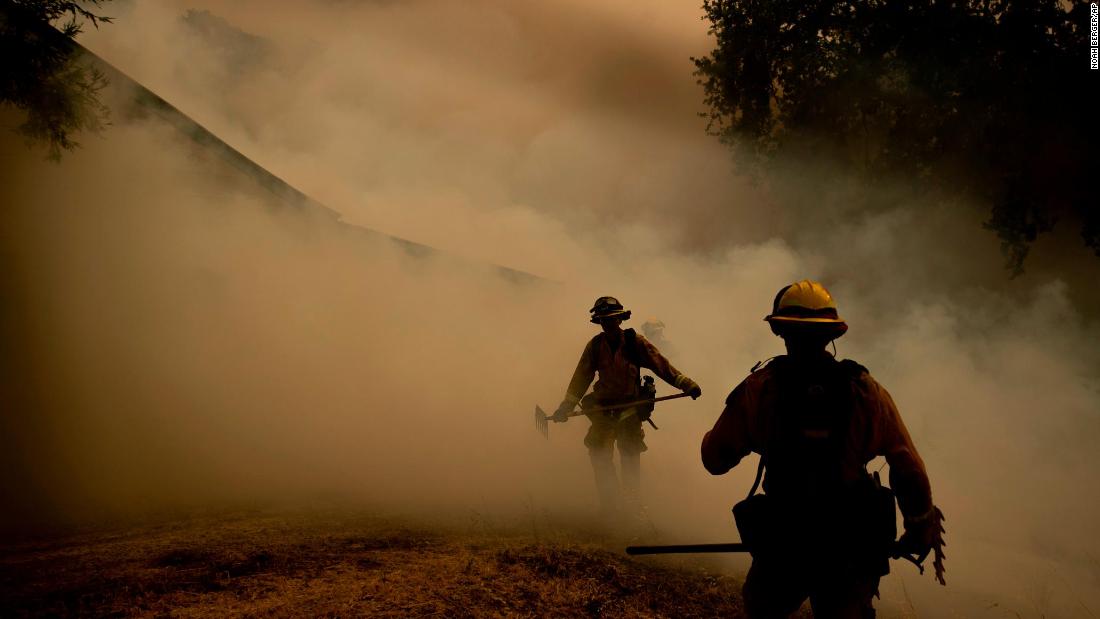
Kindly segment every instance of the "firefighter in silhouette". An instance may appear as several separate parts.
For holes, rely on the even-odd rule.
[[[672,349],[668,341],[665,337],[665,323],[656,317],[649,317],[641,326],[641,332],[653,345],[669,353]]]
[[[661,379],[695,398],[701,394],[701,389],[695,382],[674,368],[652,343],[632,329],[622,330],[621,323],[630,318],[631,313],[614,297],[605,296],[597,299],[590,311],[590,321],[601,326],[603,330],[588,342],[581,356],[562,402],[552,417],[555,422],[564,422],[579,403],[583,409],[615,405],[648,397],[640,380],[640,368],[649,369]],[[640,516],[642,508],[639,495],[640,475],[640,454],[647,450],[642,423],[648,421],[652,405],[588,414],[591,424],[584,440],[594,472],[602,516],[611,517],[618,513],[620,496],[626,501],[634,516]],[[620,456],[621,486],[613,462],[613,449],[617,445]],[[590,394],[584,395],[597,373],[599,377]]]
[[[753,494],[734,509],[740,534],[754,557],[742,591],[747,613],[752,618],[788,617],[809,597],[816,618],[874,618],[872,599],[877,594],[879,579],[888,572],[890,556],[914,555],[922,560],[934,549],[937,578],[943,583],[942,512],[933,505],[929,480],[922,461],[889,394],[861,365],[849,360],[837,361],[825,347],[848,330],[830,294],[821,284],[806,280],[781,288],[766,319],[774,333],[783,339],[788,353],[753,371],[729,395],[721,416],[702,441],[702,464],[714,475],[725,474],[751,452],[761,454],[757,479],[764,470],[764,494]],[[890,490],[865,470],[868,461],[883,455],[889,465]],[[896,544],[894,495],[904,518],[904,534]]]

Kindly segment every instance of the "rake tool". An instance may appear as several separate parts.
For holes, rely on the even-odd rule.
[[[618,404],[586,409],[582,409],[571,412],[568,417],[573,417],[595,413],[617,410],[628,408],[642,404],[646,404],[687,397],[691,394],[685,393],[680,393],[672,395],[649,399],[640,400]],[[535,426],[538,431],[548,438],[548,423],[552,416],[548,415],[537,405],[535,407]]]

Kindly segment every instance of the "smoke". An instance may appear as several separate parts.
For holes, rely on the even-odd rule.
[[[734,537],[728,509],[752,483],[753,461],[722,478],[708,477],[698,461],[698,441],[720,412],[724,397],[756,361],[783,351],[761,320],[779,286],[804,277],[820,278],[833,291],[852,330],[838,342],[839,355],[861,361],[891,391],[929,468],[936,500],[948,515],[949,589],[934,588],[902,564],[883,586],[885,614],[912,606],[923,615],[983,612],[990,604],[1026,615],[1076,616],[1100,606],[1100,549],[1092,533],[1100,502],[1088,492],[1100,472],[1094,453],[1100,397],[1094,294],[1096,263],[1072,241],[1038,245],[1036,269],[1008,281],[995,238],[981,229],[981,209],[940,205],[888,180],[870,188],[821,162],[795,162],[767,187],[734,174],[724,149],[704,133],[689,58],[710,46],[695,7],[655,2],[520,4],[483,1],[458,4],[433,1],[272,3],[144,2],[118,4],[118,23],[87,34],[84,43],[264,166],[341,213],[344,220],[440,248],[445,253],[413,259],[399,245],[365,241],[319,214],[272,209],[270,198],[170,128],[116,113],[115,126],[57,165],[40,161],[11,135],[0,140],[4,161],[2,251],[5,404],[3,416],[4,497],[14,519],[110,517],[221,501],[338,496],[409,511],[567,514],[591,510],[595,496],[581,443],[584,422],[552,426],[548,443],[531,428],[531,404],[556,405],[592,327],[585,319],[593,297],[614,293],[641,318],[654,314],[666,322],[673,364],[703,385],[704,397],[659,408],[644,463],[651,515],[668,540],[717,541]],[[515,285],[479,263],[506,265],[542,275],[546,283]],[[121,84],[113,109],[125,110]]]

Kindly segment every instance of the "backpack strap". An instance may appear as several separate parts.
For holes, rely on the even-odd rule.
[[[864,366],[857,362],[850,359],[845,359],[839,362],[841,366],[850,379],[854,380],[859,378],[863,373],[869,373],[869,370]]]
[[[598,360],[598,352],[599,344],[602,340],[603,336],[602,332],[595,335],[590,341],[589,350],[591,368],[596,368]]]
[[[624,357],[637,367],[641,367],[640,359],[637,348],[637,336],[636,331],[632,328],[624,329]]]
[[[765,458],[764,454],[761,454],[756,472],[755,479],[746,499],[751,498],[756,492],[760,485],[765,467]]]
[[[755,372],[763,367],[765,367],[769,364],[774,360],[781,356],[774,356],[767,359],[758,361],[749,370],[750,374]]]

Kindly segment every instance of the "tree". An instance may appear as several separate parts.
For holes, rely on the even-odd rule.
[[[1031,243],[1063,217],[1079,221],[1084,242],[1100,256],[1100,218],[1087,176],[1096,163],[1084,126],[1096,124],[1086,95],[1097,74],[1088,70],[1088,4],[1079,0],[706,0],[703,8],[717,45],[708,57],[693,59],[708,109],[708,130],[733,148],[739,160],[760,171],[784,156],[808,153],[828,157],[859,174],[913,179],[916,185],[987,206],[991,211],[985,226],[998,234],[1012,272],[1021,272]]]
[[[26,113],[26,120],[17,130],[30,140],[45,142],[50,160],[59,160],[63,150],[71,150],[78,146],[73,136],[80,131],[100,131],[108,120],[108,110],[99,100],[99,92],[108,84],[105,76],[90,60],[84,57],[72,40],[81,32],[84,23],[110,23],[112,19],[96,12],[105,0],[65,1],[57,0],[0,0],[0,56],[4,61],[0,68],[0,103],[9,104]],[[53,27],[53,23],[60,23],[60,30]]]

